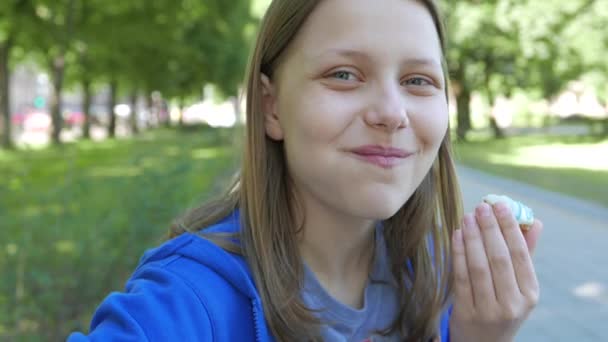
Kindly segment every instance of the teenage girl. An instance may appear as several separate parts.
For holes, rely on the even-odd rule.
[[[246,140],[239,179],[222,198],[196,209],[172,227],[172,239],[145,254],[123,292],[110,294],[96,310],[88,336],[74,332],[69,341],[304,341],[513,341],[516,332],[538,300],[539,288],[530,256],[543,225],[537,220],[524,235],[504,203],[478,205],[473,213],[461,215],[461,199],[450,151],[444,35],[436,4],[430,0],[273,0],[265,16],[251,57],[247,78],[247,113]]]

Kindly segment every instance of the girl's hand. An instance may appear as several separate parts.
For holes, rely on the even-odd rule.
[[[450,336],[452,342],[469,341],[483,341],[502,342],[513,341],[518,329],[538,302],[539,294],[539,286],[531,258],[543,226],[539,220],[535,220],[530,230],[523,233],[508,207],[503,203],[499,202],[492,207],[484,202],[476,207],[475,214],[465,214],[463,229],[456,230],[453,234],[453,267],[455,274],[454,303],[450,323]]]

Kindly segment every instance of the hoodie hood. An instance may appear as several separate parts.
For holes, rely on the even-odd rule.
[[[256,341],[273,341],[266,324],[262,304],[249,267],[243,256],[226,251],[212,242],[204,238],[203,234],[193,233],[185,233],[156,248],[148,251],[143,255],[140,261],[139,268],[151,263],[163,262],[174,257],[183,257],[209,268],[220,276],[241,294],[249,298],[252,306],[256,336]],[[234,234],[239,232],[241,226],[239,210],[235,211],[214,225],[204,229],[204,233],[219,233]]]

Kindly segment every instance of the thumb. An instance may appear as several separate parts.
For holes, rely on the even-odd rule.
[[[523,231],[523,235],[525,239],[529,251],[531,255],[533,255],[537,245],[538,240],[543,230],[543,224],[540,220],[536,219],[535,220],[530,229],[526,231]]]

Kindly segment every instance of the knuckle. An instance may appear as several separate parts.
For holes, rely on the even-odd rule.
[[[540,298],[540,294],[537,288],[536,290],[528,291],[525,295],[525,299],[526,307],[531,310],[532,309],[538,304]]]
[[[481,242],[481,236],[478,230],[479,229],[469,229],[464,231],[464,236],[467,242],[471,244],[475,244]]]
[[[518,320],[521,316],[522,315],[521,310],[520,310],[518,305],[511,303],[504,305],[501,312],[501,319],[507,321],[514,321]]]
[[[493,311],[491,311],[483,314],[482,319],[483,322],[489,324],[493,324],[498,323],[502,321],[502,319],[500,315]]]
[[[455,306],[453,315],[458,318],[458,320],[464,323],[474,322],[475,318],[475,314],[476,315],[474,310],[461,307],[456,307]]]
[[[526,264],[528,261],[529,257],[529,253],[527,249],[523,248],[518,248],[511,251],[511,256],[515,264]]]
[[[468,274],[465,272],[455,272],[454,275],[454,279],[456,283],[468,283],[469,279],[468,278]]]
[[[486,267],[485,267],[481,264],[472,264],[469,269],[470,275],[474,280],[485,279],[488,275],[488,271]]]
[[[508,271],[510,267],[510,260],[508,256],[500,254],[494,254],[496,255],[491,255],[489,258],[490,264],[494,272],[502,273]]]

